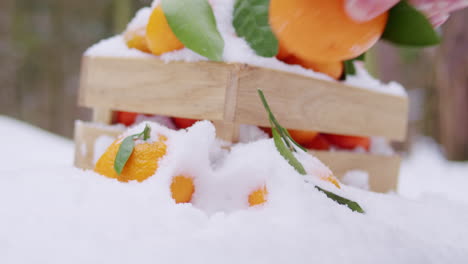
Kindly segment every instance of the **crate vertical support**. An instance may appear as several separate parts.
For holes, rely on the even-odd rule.
[[[112,110],[105,108],[93,108],[92,118],[93,122],[109,125],[113,123],[114,119],[114,113]]]
[[[238,96],[237,94],[240,75],[240,73],[244,66],[240,64],[235,64],[229,72],[228,80],[226,84],[225,101],[224,107],[223,120],[218,120],[212,121],[216,129],[217,137],[227,141],[235,143],[239,141],[239,135],[240,125],[235,122]]]
[[[75,122],[74,140],[81,143],[75,147],[74,162],[75,166],[83,168],[90,169],[94,168],[94,145],[97,135],[89,132],[93,131],[83,125],[81,122]],[[92,122],[107,125],[111,125],[114,120],[114,113],[112,110],[105,108],[100,107],[92,109]],[[96,130],[95,133],[99,133],[100,130]]]

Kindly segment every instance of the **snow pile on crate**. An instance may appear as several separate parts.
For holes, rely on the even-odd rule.
[[[373,263],[463,263],[468,257],[468,206],[440,199],[413,201],[393,195],[378,194],[346,187],[340,190],[311,176],[305,178],[294,171],[277,153],[271,139],[239,145],[229,154],[214,141],[214,130],[209,122],[201,122],[187,132],[179,133],[156,127],[153,132],[169,133],[168,152],[155,176],[142,183],[122,183],[90,172],[63,166],[48,167],[36,164],[34,168],[23,169],[19,163],[20,157],[3,157],[5,162],[17,162],[17,169],[9,171],[0,170],[0,263],[237,263]],[[197,189],[193,204],[175,204],[169,194],[170,175],[176,173],[189,173],[198,178],[195,182]],[[47,157],[51,160],[61,160],[64,153],[44,150],[41,144],[23,146],[23,139],[2,132],[2,146],[8,145],[12,149],[22,149],[26,155]],[[367,214],[352,213],[347,207],[336,204],[314,188],[312,182],[361,203]],[[248,208],[245,197],[251,189],[266,181],[270,200],[263,206]],[[26,126],[24,133],[30,135],[31,142],[43,142],[43,135],[32,133]]]
[[[298,65],[289,65],[274,58],[267,58],[259,56],[252,50],[246,41],[242,38],[237,37],[235,30],[232,24],[234,4],[235,0],[212,0],[211,3],[217,23],[217,27],[223,38],[225,43],[223,55],[223,61],[233,63],[243,63],[278,70],[289,72],[311,77],[334,81],[329,76],[302,67]],[[118,35],[109,39],[104,40],[90,47],[85,53],[86,56],[103,56],[126,57],[151,57],[153,56],[134,49],[128,49],[122,36]],[[361,64],[356,62],[357,74],[347,79],[344,83],[358,87],[401,96],[406,96],[406,92],[402,86],[396,82],[392,82],[385,84],[375,79],[365,70]],[[160,56],[156,56],[166,62],[177,61],[184,61],[191,62],[208,60],[189,49],[185,48],[180,50],[166,53]],[[146,26],[148,20],[152,9],[147,7],[140,10],[132,21],[128,25],[128,29],[140,28]],[[151,6],[157,6],[160,1],[155,0]]]

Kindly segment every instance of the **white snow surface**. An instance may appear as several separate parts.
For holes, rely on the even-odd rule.
[[[400,189],[414,196],[409,199],[393,194],[379,194],[344,186],[339,190],[313,176],[306,177],[309,183],[292,169],[275,150],[271,140],[261,140],[252,143],[240,144],[230,153],[219,148],[220,144],[214,140],[214,129],[209,122],[199,122],[187,132],[176,132],[153,124],[153,136],[168,133],[168,153],[161,163],[158,173],[143,183],[122,183],[99,175],[91,171],[85,171],[71,167],[72,147],[71,142],[10,119],[0,116],[0,142],[3,148],[0,171],[0,263],[242,263],[465,263],[468,256],[468,208],[466,192],[450,197],[455,189],[461,190],[467,186],[468,165],[445,162],[430,143],[422,142],[404,163]],[[172,175],[181,173],[194,177],[196,188],[193,204],[175,204],[170,197],[169,186]],[[314,188],[314,183],[360,203],[367,214],[354,213],[346,207],[336,204]],[[246,198],[249,192],[264,184],[269,188],[268,202],[264,205],[248,208]],[[310,167],[323,169],[312,158],[301,155],[300,159]],[[438,196],[416,195],[423,190],[427,192],[439,192]],[[127,134],[142,129],[143,124],[132,128]]]
[[[421,138],[413,147],[412,153],[403,161],[399,182],[399,193],[405,197],[431,200],[441,198],[468,203],[468,162],[452,162],[448,163],[442,155],[442,150],[431,139],[425,138]]]
[[[217,27],[224,40],[223,61],[230,63],[244,63],[256,66],[278,70],[326,80],[334,81],[331,77],[297,65],[289,65],[275,58],[267,58],[259,56],[252,50],[247,42],[242,38],[238,37],[232,24],[234,6],[235,0],[211,0],[210,2],[216,19]],[[85,53],[86,56],[141,57],[157,57],[168,63],[172,61],[180,61],[192,62],[208,60],[208,59],[186,48],[156,56],[150,55],[134,49],[130,49],[125,45],[123,36],[119,35],[109,39],[103,40],[89,48]],[[364,69],[363,65],[356,63],[357,70],[357,74],[347,79],[344,83],[361,88],[401,96],[407,96],[405,90],[400,84],[393,82],[385,84],[375,79]],[[146,25],[149,17],[149,8],[144,8],[137,12],[135,17],[129,24],[128,28],[132,29]],[[160,0],[155,0],[152,4],[152,8],[159,5]]]

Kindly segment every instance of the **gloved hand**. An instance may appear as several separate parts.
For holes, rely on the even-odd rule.
[[[428,17],[434,27],[437,27],[444,23],[449,17],[449,13],[463,8],[468,6],[468,0],[409,0],[409,2]],[[345,7],[346,11],[351,18],[357,21],[364,22],[372,19],[386,11],[399,2],[399,0],[345,0]]]

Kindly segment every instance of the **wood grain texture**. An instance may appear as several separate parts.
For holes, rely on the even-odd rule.
[[[263,89],[276,117],[284,127],[295,129],[310,130],[340,134],[367,136],[381,136],[394,140],[403,140],[406,134],[408,105],[407,98],[349,86],[336,82],[320,80],[296,74],[238,64],[232,64],[209,62],[197,62],[193,63],[177,62],[165,63],[155,58],[131,58],[85,57],[83,61],[82,80],[80,91],[80,104],[88,107],[99,108],[200,119],[222,120],[230,124],[247,124],[269,126],[267,116],[257,94],[257,89]]]
[[[198,119],[220,120],[224,119],[226,89],[233,71],[236,71],[236,65],[212,62],[199,62],[195,63],[177,62],[166,63],[154,58],[125,58],[103,57],[84,57],[82,67],[82,74],[79,103],[80,105],[93,108],[98,107],[110,109],[143,113],[150,113]]]
[[[256,67],[246,67],[240,72],[236,116],[236,122],[240,123],[265,126],[269,125],[266,113],[257,94],[257,89],[262,89],[276,117],[284,127],[295,129],[310,130],[340,134],[366,136],[381,136],[394,140],[403,140],[406,134],[408,105],[407,98],[368,90],[350,86],[335,82],[320,80],[295,74]]]
[[[369,175],[369,183],[371,191],[382,192],[395,191],[397,187],[401,158],[395,155],[391,156],[386,156],[378,155],[347,152],[310,151],[310,152],[329,167],[338,178],[342,178],[347,171],[354,170],[361,170],[367,172]]]
[[[391,190],[396,190],[399,172],[400,158],[397,156],[383,156],[367,154],[363,154],[348,152],[334,152],[312,151],[310,152],[331,168],[335,175],[341,178],[348,170],[362,170],[368,172],[371,190],[378,192],[387,192]],[[94,169],[93,159],[94,155],[94,143],[98,137],[104,135],[116,138],[125,130],[110,127],[98,126],[95,124],[84,122],[77,122],[75,128],[75,166],[84,169]],[[82,151],[83,147],[86,151]]]

